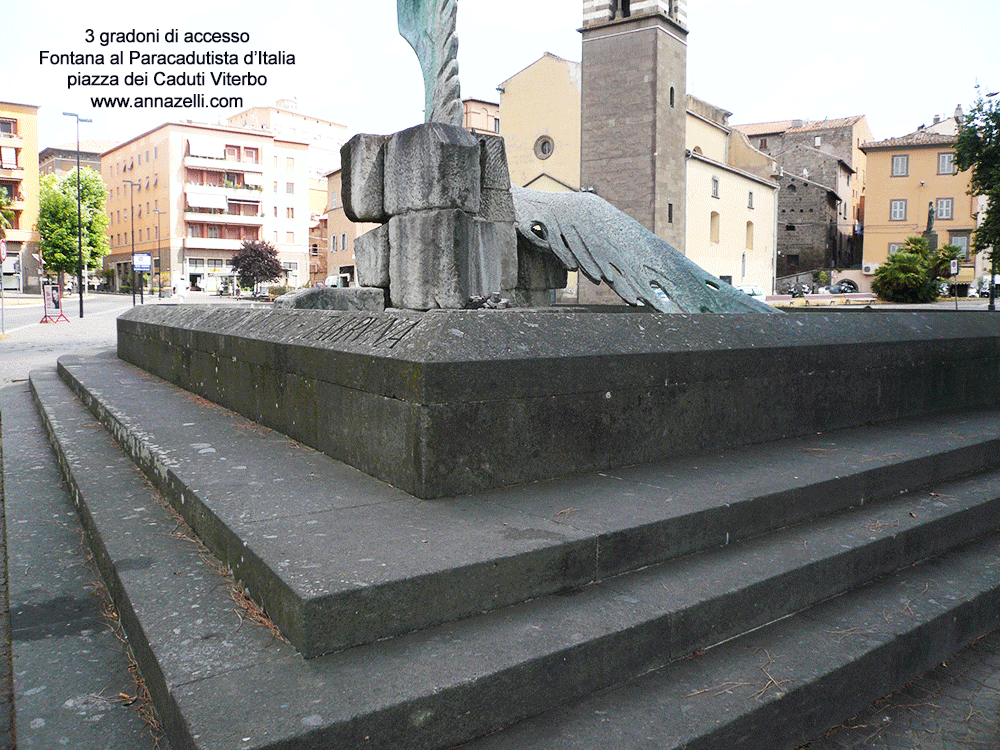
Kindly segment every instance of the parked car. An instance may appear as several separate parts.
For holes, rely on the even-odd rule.
[[[737,285],[736,289],[745,293],[751,297],[758,299],[762,301],[765,297],[764,293],[760,287],[753,285]]]
[[[849,279],[845,279],[830,286],[829,291],[832,294],[840,294],[857,293],[859,290],[857,283]]]

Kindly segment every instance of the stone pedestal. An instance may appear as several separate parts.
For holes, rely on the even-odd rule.
[[[472,297],[499,293],[510,298],[518,287],[519,267],[510,182],[503,140],[499,137],[477,136],[462,128],[438,123],[427,123],[389,136],[357,135],[342,148],[344,210],[352,220],[377,222],[382,225],[358,238],[355,245],[356,268],[361,285],[387,289],[393,307],[421,310],[465,307]]]

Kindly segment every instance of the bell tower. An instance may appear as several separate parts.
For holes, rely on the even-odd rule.
[[[684,252],[686,171],[685,155],[687,18],[685,0],[583,0],[581,163],[581,187],[591,189],[678,249]]]

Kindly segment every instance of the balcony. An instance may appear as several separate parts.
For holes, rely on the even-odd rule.
[[[201,185],[189,183],[185,186],[185,193],[199,193],[209,195],[216,195],[223,196],[229,199],[247,202],[261,202],[263,195],[263,189],[255,189],[248,187],[233,187]]]
[[[189,237],[185,237],[185,245],[188,252],[195,250],[210,250],[239,251],[242,246],[242,241],[237,239],[209,238]]]
[[[262,165],[258,163],[247,162],[225,159],[218,159],[207,157],[186,155],[183,162],[185,167],[218,171],[247,172],[262,173]]]
[[[264,222],[263,215],[248,216],[246,215],[230,214],[225,212],[216,212],[190,211],[185,212],[184,217],[186,222],[195,222],[217,224],[249,226],[262,226]]]
[[[12,146],[19,149],[24,148],[25,144],[23,138],[16,134],[12,134],[0,133],[0,146]]]

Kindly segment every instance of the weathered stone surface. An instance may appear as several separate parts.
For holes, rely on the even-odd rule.
[[[388,290],[390,284],[389,269],[389,233],[388,224],[384,224],[356,238],[354,248],[356,270],[359,284],[366,287],[377,287]]]
[[[512,223],[487,221],[477,217],[472,220],[472,232],[468,258],[469,268],[469,287],[472,294],[487,294],[491,292],[500,292],[512,288],[516,282],[518,271],[516,234]]]
[[[517,254],[518,265],[516,289],[523,291],[552,290],[565,288],[567,281],[567,270],[556,257],[547,253],[536,252],[519,247]]]
[[[219,397],[219,402],[303,441],[322,428],[300,422],[317,418],[338,436],[317,447],[416,495],[434,497],[662,459],[669,456],[874,423],[951,408],[973,408],[1000,403],[1000,382],[981,373],[1000,357],[1000,336],[994,323],[981,313],[817,313],[805,315],[662,315],[649,312],[603,313],[508,310],[358,313],[146,305],[119,317],[119,356],[207,398]],[[391,412],[396,424],[407,424],[406,434],[395,441],[373,437],[370,414]],[[300,401],[286,385],[294,376],[315,382],[318,396]]]
[[[481,192],[481,204],[478,216],[488,221],[506,222],[513,225],[515,218],[513,198],[509,189],[489,188],[483,188]]]
[[[427,123],[393,134],[386,145],[384,181],[384,201],[386,213],[394,217],[409,212],[436,209],[461,209],[470,213],[478,213],[480,206],[480,167],[479,144],[473,135],[462,128],[438,123]]]
[[[440,308],[461,309],[472,294],[482,293],[479,289],[469,290],[469,255],[472,242],[473,220],[466,212],[454,210],[422,211],[393,217],[388,224],[390,243],[389,269],[391,302],[394,307],[421,310]]]
[[[498,135],[478,134],[480,145],[480,161],[482,177],[481,185],[485,189],[492,189],[509,190],[511,186],[504,139]]]
[[[275,307],[302,309],[339,310],[382,311],[386,309],[386,290],[382,288],[367,287],[327,288],[323,287],[296,290],[283,295],[275,300]]]
[[[342,172],[342,198],[346,215],[354,222],[384,222],[388,220],[383,201],[383,181],[385,154],[385,146],[390,136],[365,134],[357,134],[341,148]]]

